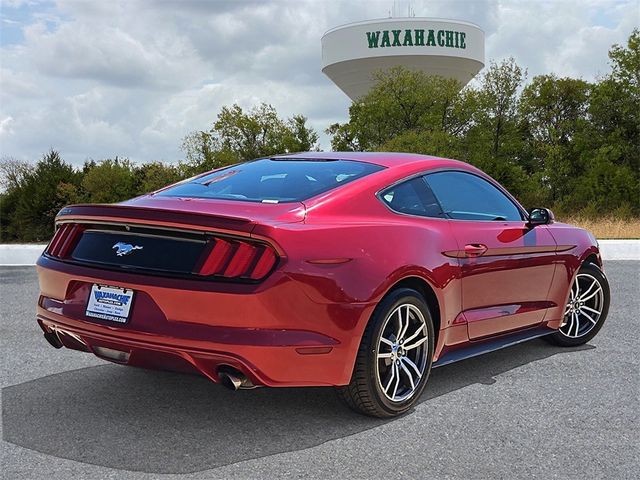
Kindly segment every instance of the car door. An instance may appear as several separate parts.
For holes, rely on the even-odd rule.
[[[554,273],[556,256],[556,244],[546,226],[528,227],[522,209],[496,184],[471,172],[451,170],[426,174],[425,179],[451,223],[451,230],[457,241],[458,249],[445,254],[459,259],[462,290],[462,310],[461,321],[466,321],[470,339],[477,339],[539,324],[543,321],[547,309],[554,305],[547,300]]]

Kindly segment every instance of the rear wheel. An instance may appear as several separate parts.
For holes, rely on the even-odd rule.
[[[591,263],[585,263],[578,272],[571,288],[568,301],[565,307],[565,314],[562,326],[556,333],[544,337],[556,345],[565,346],[575,346],[584,344],[593,338],[599,331],[604,323],[608,313],[610,298],[609,284],[603,272],[595,265]]]
[[[392,417],[404,413],[411,408],[424,389],[430,372],[433,354],[434,329],[430,312],[421,295],[414,290],[403,288],[392,292],[382,300],[376,309],[364,333],[358,353],[352,378],[349,385],[338,388],[338,395],[350,408],[367,415],[379,417]]]

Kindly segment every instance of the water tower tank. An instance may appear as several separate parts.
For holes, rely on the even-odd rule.
[[[430,75],[438,75],[447,78],[455,78],[465,85],[484,67],[484,31],[476,25],[465,21],[411,17],[407,18],[391,18],[358,22],[337,27],[326,32],[322,38],[322,71],[343,91],[353,100],[367,93],[374,84],[373,74],[377,71],[399,66],[422,71]]]

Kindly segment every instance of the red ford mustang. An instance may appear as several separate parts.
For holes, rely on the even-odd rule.
[[[585,230],[555,222],[550,210],[539,208],[526,212],[508,192],[480,170],[459,161],[409,154],[313,152],[264,158],[206,173],[147,195],[115,205],[77,205],[63,208],[56,217],[56,234],[37,263],[41,290],[36,318],[50,344],[90,352],[104,359],[133,366],[197,372],[232,389],[260,386],[334,386],[347,405],[366,414],[387,418],[407,411],[424,390],[431,368],[541,336],[563,347],[584,344],[596,335],[606,318],[609,304],[609,289],[595,237]]]

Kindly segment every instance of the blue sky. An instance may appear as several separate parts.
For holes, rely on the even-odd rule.
[[[59,150],[65,159],[77,165],[90,158],[128,157],[138,162],[156,160],[177,161],[184,157],[180,149],[182,137],[192,130],[209,128],[221,106],[236,103],[248,108],[260,102],[272,103],[283,117],[303,113],[320,133],[331,123],[346,120],[349,101],[320,71],[320,38],[327,29],[349,22],[386,17],[394,1],[326,0],[270,1],[144,0],[0,0],[0,156],[36,161],[49,147]],[[640,25],[640,1],[555,0],[551,1],[479,0],[431,0],[410,2],[417,16],[463,19],[479,24],[486,31],[486,61],[512,57],[529,72],[529,78],[547,72],[593,80],[609,72],[607,52],[613,43],[624,43],[634,27]],[[328,139],[322,134],[322,147],[328,148]]]

